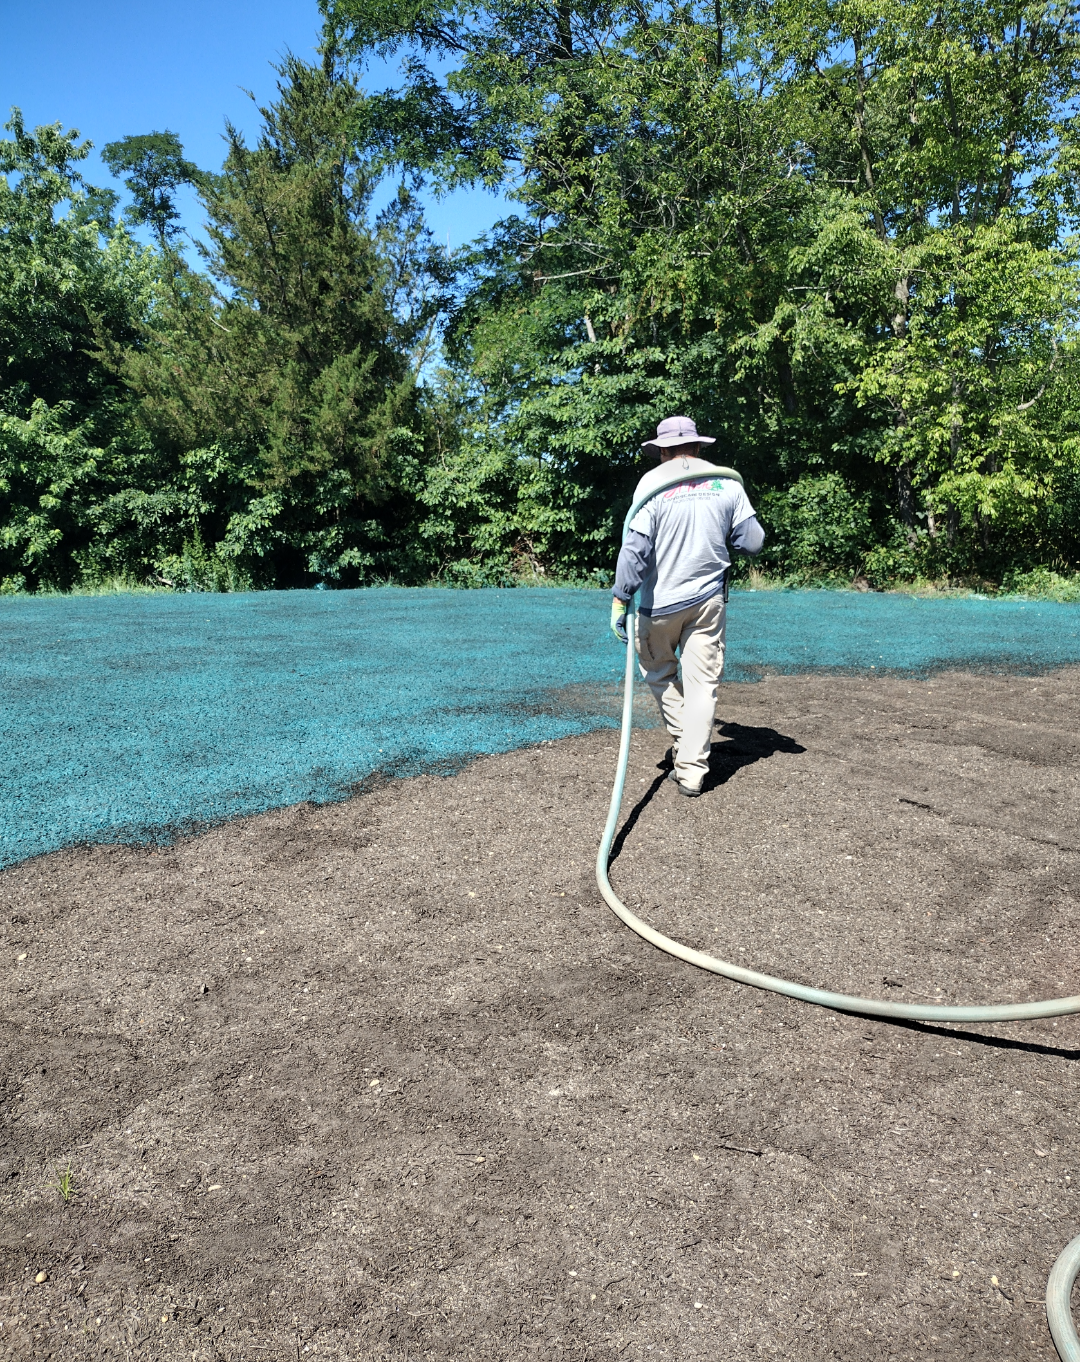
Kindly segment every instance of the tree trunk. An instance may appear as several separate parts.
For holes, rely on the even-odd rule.
[[[571,5],[565,0],[559,0],[556,15],[556,48],[560,57],[566,59],[573,58],[573,41],[571,24],[572,10]]]
[[[904,462],[897,467],[896,473],[897,507],[902,521],[905,526],[910,545],[917,543],[917,533],[910,463]]]
[[[898,306],[897,310],[892,319],[892,329],[895,336],[899,339],[903,338],[906,333],[910,287],[910,276],[904,275],[899,278],[895,287],[894,293]]]
[[[884,221],[876,201],[875,186],[871,153],[865,127],[865,93],[866,85],[865,70],[862,59],[861,33],[857,31],[853,35],[854,51],[854,70],[856,82],[855,126],[862,164],[863,176],[872,200],[872,207],[877,234],[882,241],[886,236]]]
[[[789,416],[795,415],[797,408],[797,404],[795,388],[788,349],[784,341],[777,339],[774,344],[775,348],[777,376],[785,413]]]

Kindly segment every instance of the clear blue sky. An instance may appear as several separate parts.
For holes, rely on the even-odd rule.
[[[270,64],[289,50],[311,59],[319,37],[320,17],[315,0],[189,0],[181,4],[147,0],[55,0],[50,5],[29,0],[0,0],[0,122],[13,104],[21,108],[28,125],[57,122],[76,128],[98,148],[125,135],[168,129],[179,134],[189,158],[206,169],[218,169],[223,156],[222,134],[226,117],[252,137],[259,120],[246,88],[264,105],[273,96],[275,76]],[[428,201],[428,220],[439,239],[456,246],[474,238],[506,210],[505,205],[481,190]],[[123,189],[112,181],[94,152],[84,171],[90,181]],[[394,83],[394,68],[372,71],[364,83],[374,88]],[[192,195],[182,202],[187,227],[198,230],[198,206]]]

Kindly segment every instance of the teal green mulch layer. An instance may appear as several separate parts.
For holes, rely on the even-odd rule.
[[[790,673],[811,670],[866,672],[878,669],[918,676],[948,668],[1010,672],[1036,672],[1080,662],[1080,605],[1018,598],[991,599],[977,596],[919,597],[904,593],[864,594],[841,590],[733,592],[729,609],[729,680],[742,680],[765,671]]]
[[[82,841],[157,839],[187,828],[298,801],[338,799],[375,773],[398,775],[455,767],[470,758],[614,724],[623,655],[607,630],[609,597],[604,592],[544,589],[462,591],[382,588],[359,591],[9,599],[0,608],[0,865]],[[1047,603],[810,592],[734,592],[729,611],[729,679],[751,679],[765,671],[886,670],[920,674],[950,666],[1032,671],[1080,661],[1080,607]]]

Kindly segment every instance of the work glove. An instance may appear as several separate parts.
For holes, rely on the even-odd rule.
[[[628,641],[628,636],[626,624],[627,614],[627,603],[617,598],[613,598],[610,624],[613,633],[620,642],[625,645]]]

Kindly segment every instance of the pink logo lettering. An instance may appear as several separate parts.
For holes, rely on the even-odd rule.
[[[723,486],[723,479],[702,479],[680,484],[667,489],[663,494],[665,500],[670,499],[680,492],[685,491],[698,491],[704,488],[711,490],[721,490]]]

